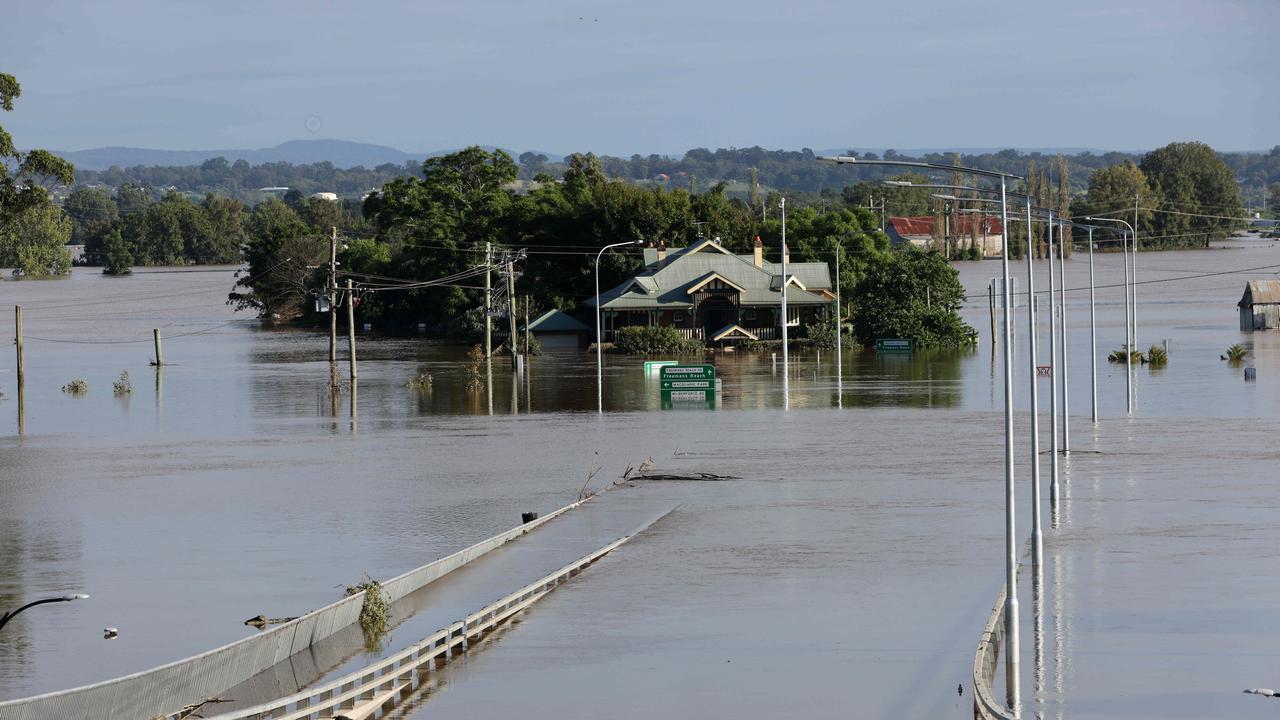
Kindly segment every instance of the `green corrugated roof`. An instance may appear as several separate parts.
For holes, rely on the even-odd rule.
[[[688,247],[668,251],[666,262],[660,266],[655,263],[648,266],[634,278],[601,294],[601,306],[605,308],[632,309],[687,308],[693,303],[686,290],[713,272],[746,290],[740,294],[740,303],[751,305],[766,305],[780,303],[780,293],[770,289],[771,283],[781,270],[779,263],[764,262],[761,268],[755,267],[752,257],[732,254],[710,241],[702,241]],[[825,263],[788,263],[789,274],[811,291],[820,291],[831,287],[829,268]],[[792,287],[788,292],[788,302],[797,305],[830,303],[828,299],[815,292],[807,292]],[[586,304],[595,305],[593,298]]]
[[[559,310],[553,309],[544,313],[529,324],[529,330],[535,332],[587,332],[591,330],[588,326],[569,315]]]

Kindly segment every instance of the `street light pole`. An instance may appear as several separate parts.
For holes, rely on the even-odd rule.
[[[1093,242],[1093,226],[1088,226],[1089,257],[1090,301],[1091,371],[1091,397],[1092,421],[1096,424],[1099,418],[1098,411],[1097,378],[1097,353],[1096,330],[1095,285],[1094,279]]]
[[[1007,179],[1025,179],[1018,176],[1000,172],[930,163],[889,160],[880,161],[876,160],[866,161],[853,157],[835,157],[819,157],[820,161],[848,164],[887,165],[927,168],[931,170],[957,172],[999,179],[1002,227],[1002,257],[1004,337],[1004,375],[1006,530],[1005,546],[1006,584],[1005,626],[1006,698],[1010,710],[1016,715],[1020,714],[1019,633],[1017,590],[1017,546],[1015,540],[1013,426],[1012,342],[1007,199]]]
[[[1026,196],[1027,245],[1026,252],[1028,276],[1028,316],[1030,395],[1031,447],[1031,468],[1032,534],[1032,559],[1034,567],[1040,567],[1043,559],[1039,449],[1039,425],[1036,324],[1033,255],[1030,247],[1032,223],[1032,209],[1031,198]]]
[[[1060,340],[1062,371],[1061,383],[1062,401],[1062,450],[1064,455],[1070,455],[1069,426],[1069,372],[1068,368],[1067,329],[1065,270],[1065,251],[1069,241],[1066,232],[1066,225],[1060,217],[1059,222],[1059,288],[1060,310]]]
[[[781,223],[781,318],[782,325],[781,330],[784,379],[783,377],[784,407],[789,409],[789,376],[788,319],[787,292],[788,252],[786,242],[786,218],[785,197],[781,197],[780,201]]]
[[[1061,370],[1058,360],[1058,342],[1054,277],[1055,265],[1053,232],[1054,226],[1052,209],[1050,209],[1046,226],[1049,284],[1050,315],[1049,334],[1050,339],[1051,421],[1051,460],[1050,503],[1056,507],[1059,495],[1059,420],[1057,410],[1059,377]]]
[[[14,617],[25,610],[32,607],[43,604],[57,602],[68,602],[80,599],[88,599],[90,595],[78,593],[34,601],[20,607],[15,610],[0,615],[0,629]]]
[[[599,281],[599,264],[603,252],[612,248],[633,245],[640,245],[643,240],[638,240],[610,244],[601,248],[597,255],[595,265],[595,283],[596,327],[598,413],[603,414],[602,352],[601,311]]]
[[[1136,314],[1136,308],[1131,305],[1136,302],[1136,292],[1130,293],[1130,266],[1128,240],[1129,234],[1122,232],[1122,242],[1123,262],[1125,274],[1125,291],[1124,295],[1126,306],[1125,328],[1126,338],[1125,350],[1126,373],[1126,402],[1127,414],[1132,415],[1134,395],[1133,388],[1133,374],[1131,357],[1135,342],[1136,326],[1132,319]],[[1125,221],[1116,218],[1086,217],[1089,222],[1098,221],[1115,223],[1125,226],[1130,233],[1134,233],[1134,227]],[[1134,269],[1136,276],[1136,263]]]

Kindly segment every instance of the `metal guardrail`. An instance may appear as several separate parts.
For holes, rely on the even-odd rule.
[[[102,718],[137,719],[175,716],[180,707],[231,688],[356,622],[363,603],[363,592],[347,597],[281,625],[206,652],[151,669],[81,687],[0,702],[0,720],[98,720]],[[518,526],[445,557],[409,571],[382,584],[386,601],[393,602],[587,501],[587,497],[537,519]]]
[[[997,667],[999,651],[1004,635],[1004,611],[1007,595],[1007,587],[1003,585],[984,629],[975,654],[972,675],[975,720],[1017,720],[1017,716],[994,698],[991,689],[991,682]]]
[[[388,658],[322,685],[276,700],[226,714],[210,716],[209,720],[300,720],[304,718],[325,718],[341,716],[353,720],[367,718],[405,692],[412,692],[420,683],[423,675],[433,669],[436,660],[467,651],[468,643],[491,631],[511,617],[539,600],[565,581],[664,517],[665,513],[632,532],[453,623]],[[176,720],[182,716],[176,713],[165,716],[167,720]]]

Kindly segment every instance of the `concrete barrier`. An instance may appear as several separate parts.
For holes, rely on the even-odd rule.
[[[991,690],[991,682],[997,667],[999,652],[1004,636],[1004,611],[1007,595],[1007,587],[1003,585],[984,629],[975,654],[972,672],[972,681],[975,720],[1017,720],[1017,716],[1001,703],[996,700]]]
[[[152,717],[174,715],[184,706],[234,686],[356,622],[363,603],[363,591],[275,627],[199,655],[140,672],[86,686],[0,702],[0,720],[96,720],[102,718],[145,720]],[[559,509],[543,517],[515,527],[455,553],[412,570],[383,583],[384,597],[392,603],[537,527],[581,505],[586,498]]]

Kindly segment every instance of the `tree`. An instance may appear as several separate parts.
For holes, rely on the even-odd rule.
[[[97,261],[96,252],[100,251],[103,236],[118,222],[119,214],[115,201],[106,190],[99,188],[86,188],[80,187],[70,193],[61,206],[73,222],[72,243],[85,245],[86,255]]]
[[[0,126],[0,229],[24,216],[27,211],[49,205],[49,198],[44,183],[71,184],[74,180],[74,168],[70,163],[45,150],[32,150],[24,153],[17,150],[11,135]],[[13,111],[13,101],[21,95],[21,86],[13,75],[0,73],[0,110]]]
[[[508,238],[506,221],[513,204],[512,182],[516,181],[518,166],[504,151],[489,152],[479,147],[470,147],[455,153],[427,159],[422,166],[423,178],[401,178],[386,184],[381,192],[366,199],[364,214],[374,223],[382,240],[397,246],[396,263],[405,279],[426,280],[448,275],[482,263],[485,242],[497,244]],[[406,320],[425,319],[439,325],[453,324],[468,308],[482,305],[482,297],[474,290],[450,287],[401,292],[392,312],[404,315]]]
[[[1148,178],[1160,206],[1153,221],[1154,236],[1144,243],[1140,236],[1140,243],[1146,247],[1194,244],[1207,246],[1211,240],[1228,236],[1231,231],[1243,225],[1243,221],[1223,218],[1243,218],[1243,211],[1234,174],[1224,161],[1207,145],[1199,142],[1170,143],[1147,154],[1139,165]]]
[[[224,264],[238,262],[242,256],[243,247],[247,241],[244,207],[239,201],[211,194],[206,196],[200,207],[207,219],[210,233],[207,238],[207,244],[193,248],[195,255],[194,259],[196,263],[209,263]]]
[[[1145,173],[1131,161],[1093,171],[1086,196],[1074,204],[1072,212],[1079,217],[1093,215],[1122,218],[1132,223],[1132,211],[1137,197],[1141,206],[1146,207],[1155,201],[1155,196],[1150,187]],[[1151,233],[1152,212],[1144,210],[1139,213],[1138,231],[1144,235]]]
[[[60,209],[46,201],[27,208],[0,227],[0,266],[14,268],[14,275],[45,276],[70,274],[71,257],[66,245],[72,234],[72,223]]]
[[[309,230],[291,209],[278,199],[272,198],[259,204],[250,216],[248,224],[249,241],[245,251],[245,259],[248,264],[247,275],[236,282],[236,288],[244,288],[246,292],[234,291],[228,295],[228,303],[238,310],[252,308],[258,311],[260,317],[285,320],[291,320],[301,315],[310,296],[315,275],[313,268],[328,261],[328,243],[322,238],[309,234]]]
[[[854,336],[861,345],[871,345],[879,338],[901,338],[913,340],[918,347],[958,347],[970,344],[976,332],[959,318],[958,312],[964,297],[964,290],[958,279],[958,273],[938,251],[907,248],[899,251],[872,256],[866,266],[864,276],[852,290]]]
[[[119,228],[114,228],[107,232],[101,243],[101,256],[104,274],[117,275],[131,274],[134,261],[132,245],[122,236]]]

